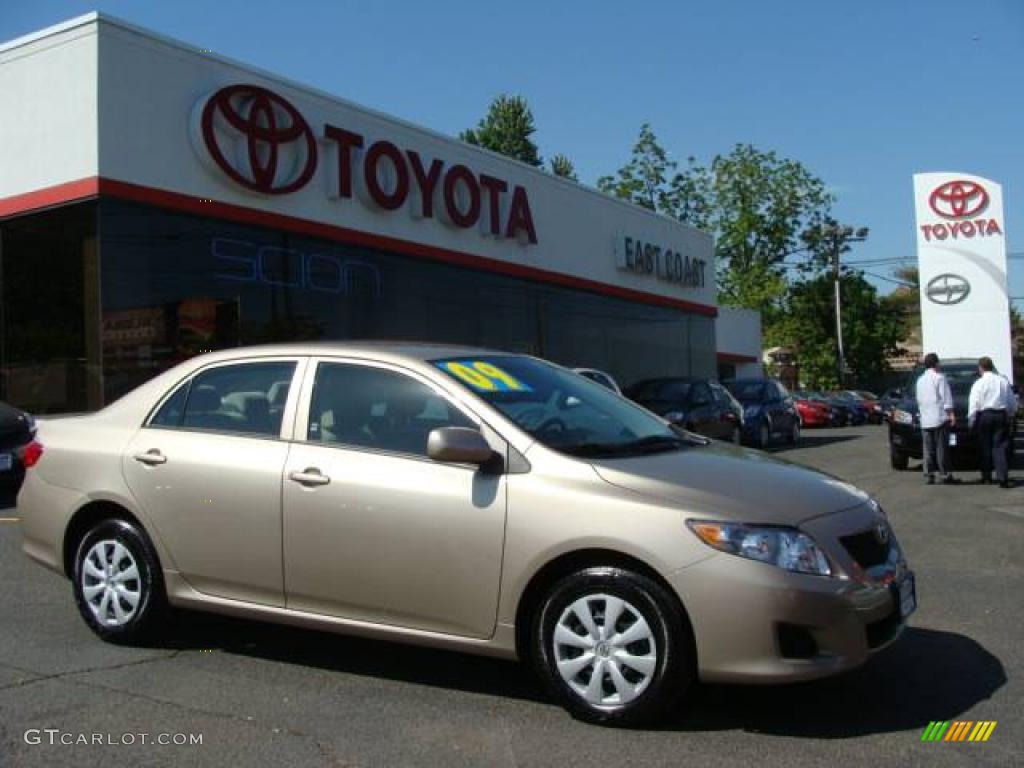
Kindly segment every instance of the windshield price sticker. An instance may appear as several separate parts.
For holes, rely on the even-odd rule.
[[[483,361],[463,360],[447,361],[436,363],[437,367],[452,375],[476,391],[494,392],[514,391],[521,392],[531,392],[531,388],[494,364]]]

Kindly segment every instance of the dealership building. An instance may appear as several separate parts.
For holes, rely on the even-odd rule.
[[[108,17],[91,14],[0,46],[0,399],[41,412],[95,409],[177,362],[208,349],[285,340],[395,338],[464,343],[536,354],[562,364],[606,369],[624,384],[650,376],[681,375],[712,377],[756,370],[760,357],[760,327],[747,316],[717,331],[730,347],[716,346],[716,286],[711,236],[529,166]]]

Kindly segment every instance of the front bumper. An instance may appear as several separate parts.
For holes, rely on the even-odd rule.
[[[912,458],[919,459],[923,458],[923,446],[922,433],[918,424],[911,425],[890,420],[889,425],[889,437],[891,449],[903,453]],[[957,424],[950,432],[955,438],[955,445],[949,446],[953,460],[960,461],[962,457],[974,459],[976,451],[976,439],[965,424],[958,420]]]
[[[802,526],[828,551],[837,575],[829,577],[792,573],[771,565],[722,553],[671,574],[670,579],[690,617],[695,636],[699,676],[703,681],[754,683],[792,682],[829,676],[860,666],[875,652],[891,644],[907,625],[905,612],[917,606],[912,572],[907,569],[894,539],[891,545],[892,557],[886,564],[868,569],[860,568],[839,542],[839,537],[868,530],[880,519],[865,509],[825,516]]]

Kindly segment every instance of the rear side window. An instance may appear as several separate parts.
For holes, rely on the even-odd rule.
[[[182,386],[167,400],[150,422],[154,426],[187,429],[194,429],[275,437],[279,435],[285,402],[295,369],[295,362],[268,362],[227,365],[204,371]]]
[[[175,427],[180,427],[191,381],[187,381],[178,388],[171,397],[167,399],[150,421],[150,426]]]

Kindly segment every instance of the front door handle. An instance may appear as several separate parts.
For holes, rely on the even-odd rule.
[[[320,472],[320,470],[314,467],[309,467],[302,471],[294,471],[289,474],[289,479],[305,486],[320,486],[329,484],[330,478]]]
[[[134,459],[139,462],[152,466],[163,464],[167,462],[167,457],[162,454],[158,449],[150,449],[148,452],[133,455]]]

